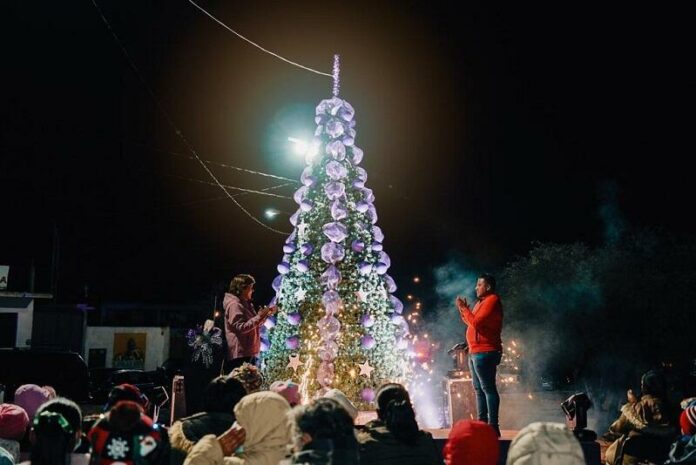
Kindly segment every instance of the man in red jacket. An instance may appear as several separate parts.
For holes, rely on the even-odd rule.
[[[471,310],[465,298],[457,297],[456,304],[463,322],[467,325],[466,338],[469,350],[469,364],[473,385],[476,395],[478,419],[488,422],[500,437],[498,418],[500,399],[496,385],[496,369],[501,360],[502,354],[501,334],[503,318],[502,306],[499,296],[495,294],[495,277],[484,273],[478,279],[475,289],[478,300]]]

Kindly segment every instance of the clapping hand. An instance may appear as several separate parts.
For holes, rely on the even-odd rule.
[[[466,298],[461,298],[463,297],[458,296],[455,302],[458,309],[461,313],[464,309],[469,309],[469,306],[467,301]]]

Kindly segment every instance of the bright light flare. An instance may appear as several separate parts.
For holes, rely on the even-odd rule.
[[[266,209],[264,213],[266,218],[271,219],[275,218],[280,212],[280,211],[270,208],[268,209]]]
[[[289,141],[294,144],[293,145],[293,151],[298,155],[303,155],[307,153],[309,147],[308,143],[300,139],[292,137],[288,137],[288,141]]]

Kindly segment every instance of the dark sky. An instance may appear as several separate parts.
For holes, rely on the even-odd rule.
[[[693,131],[687,69],[691,60],[684,12],[603,6],[516,5],[508,8],[423,2],[241,2],[200,0],[203,5],[232,27],[268,48],[308,66],[329,72],[333,53],[342,54],[342,96],[355,106],[359,146],[365,150],[365,162],[397,282],[427,271],[453,256],[465,257],[476,266],[496,270],[537,241],[602,243],[605,226],[599,212],[608,201],[631,227],[659,227],[674,233],[694,233],[692,175],[685,164],[695,151],[685,135]],[[50,269],[54,228],[60,240],[59,297],[65,303],[79,298],[85,284],[102,299],[178,302],[200,298],[238,271],[256,274],[262,288],[268,288],[282,253],[283,238],[254,224],[218,189],[182,178],[210,181],[201,167],[187,157],[186,149],[126,60],[90,0],[28,2],[15,0],[2,5],[3,85],[0,94],[0,194],[2,198],[0,261],[15,264],[15,281],[33,259],[43,277]],[[288,148],[287,138],[314,132],[313,106],[330,95],[331,80],[293,67],[253,48],[212,22],[186,1],[98,1],[147,83],[202,158],[297,179],[304,164]],[[277,185],[273,180],[214,166],[215,173],[227,184],[255,189]],[[248,195],[238,200],[260,218],[267,206],[294,212],[293,201]],[[278,218],[271,225],[289,231],[286,218]],[[47,279],[40,278],[37,286],[47,288]],[[292,188],[276,191],[291,196]]]

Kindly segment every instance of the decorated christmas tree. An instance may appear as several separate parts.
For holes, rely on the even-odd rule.
[[[363,407],[373,400],[376,387],[387,381],[403,381],[408,371],[409,327],[402,315],[404,305],[394,294],[397,285],[387,273],[391,260],[383,248],[384,234],[377,224],[377,214],[372,190],[366,187],[367,173],[360,165],[364,152],[355,145],[356,133],[355,111],[347,101],[338,98],[337,62],[334,68],[334,98],[323,100],[316,108],[316,133],[306,153],[306,166],[301,176],[302,186],[293,194],[299,209],[289,219],[294,228],[283,247],[284,254],[273,282],[279,313],[267,321],[262,333],[262,357],[268,382],[290,378],[299,383],[305,401],[334,387],[342,390],[349,398]]]

